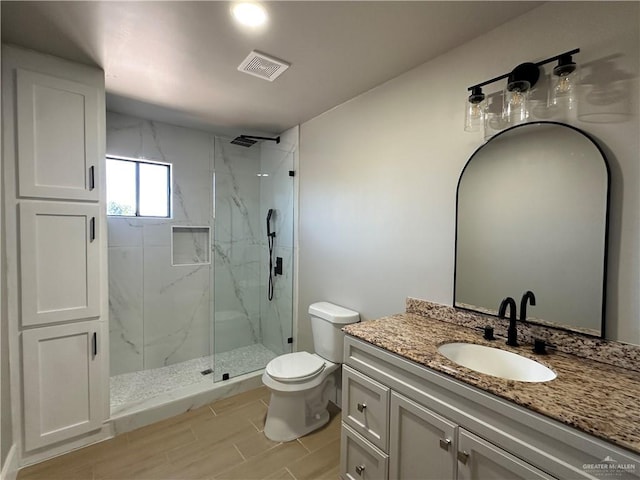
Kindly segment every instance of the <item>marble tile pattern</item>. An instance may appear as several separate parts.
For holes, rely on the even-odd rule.
[[[172,163],[173,218],[109,217],[110,299],[111,375],[125,374],[141,370],[163,368],[209,355],[261,343],[278,354],[290,351],[290,345],[286,343],[292,329],[293,182],[288,173],[293,168],[298,142],[298,130],[294,128],[282,134],[280,144],[262,142],[248,148],[231,144],[229,138],[218,137],[213,134],[115,113],[107,112],[107,155]],[[268,262],[265,214],[270,207],[276,210],[274,226],[277,232],[275,255],[283,257],[285,275],[276,278],[274,301],[266,301]],[[189,230],[180,230],[179,241],[172,243],[172,227],[195,227],[210,227],[212,236],[209,254],[202,251],[205,235],[188,234]],[[183,265],[171,265],[177,257]],[[202,258],[211,260],[210,264],[199,262]],[[172,245],[183,252],[172,252]]]
[[[640,346],[605,340],[600,338],[549,328],[544,326],[518,322],[518,335],[522,342],[533,344],[535,339],[542,339],[560,351],[630,370],[640,371]],[[481,329],[486,325],[494,327],[495,333],[506,338],[507,322],[498,318],[435,303],[409,297],[406,301],[406,312],[463,326]]]
[[[171,225],[210,226],[212,220],[213,136],[208,133],[115,113],[107,112],[107,154],[170,163],[172,167],[172,182],[173,218],[150,218],[108,217],[109,238],[108,242],[110,289],[110,372],[114,375],[145,369],[162,367],[211,354],[211,265],[172,266],[171,243]]]
[[[558,351],[553,351],[545,356],[533,354],[529,344],[514,348],[507,346],[502,339],[495,341],[484,340],[479,330],[413,313],[404,313],[347,326],[343,328],[346,333],[420,364],[515,403],[536,412],[640,454],[640,373]],[[518,382],[478,373],[454,363],[437,352],[437,346],[452,342],[468,342],[500,348],[538,361],[556,372],[557,378],[549,382],[539,383]]]

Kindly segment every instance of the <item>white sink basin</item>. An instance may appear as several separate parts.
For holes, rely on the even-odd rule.
[[[439,346],[438,351],[448,359],[462,366],[478,372],[506,379],[527,382],[545,382],[555,379],[557,374],[545,366],[533,360],[511,352],[495,348],[469,343],[450,343]]]

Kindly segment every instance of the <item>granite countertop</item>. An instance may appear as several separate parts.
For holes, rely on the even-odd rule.
[[[422,365],[450,376],[471,385],[619,446],[640,454],[640,373],[573,355],[552,351],[547,355],[535,355],[529,344],[515,348],[507,346],[503,339],[491,341],[484,340],[481,331],[413,314],[406,313],[346,326],[342,329],[348,334]],[[452,342],[467,342],[504,349],[538,361],[556,372],[557,378],[549,382],[539,383],[520,382],[482,374],[461,366],[449,360],[437,351],[438,346]]]

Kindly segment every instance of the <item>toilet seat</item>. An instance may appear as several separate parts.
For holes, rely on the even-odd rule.
[[[273,379],[283,383],[298,382],[309,380],[321,374],[326,369],[326,362],[320,357],[304,351],[286,354],[279,356],[269,362],[264,371]]]

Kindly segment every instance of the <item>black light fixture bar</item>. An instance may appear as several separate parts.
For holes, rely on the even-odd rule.
[[[562,56],[568,56],[576,54],[580,52],[580,48],[578,48],[560,54],[538,62],[534,63],[534,65],[539,67],[546,64],[559,60]],[[499,76],[475,85],[468,87],[468,91],[470,91],[474,88],[478,88],[495,82],[503,79],[508,78],[511,72],[509,72]]]

